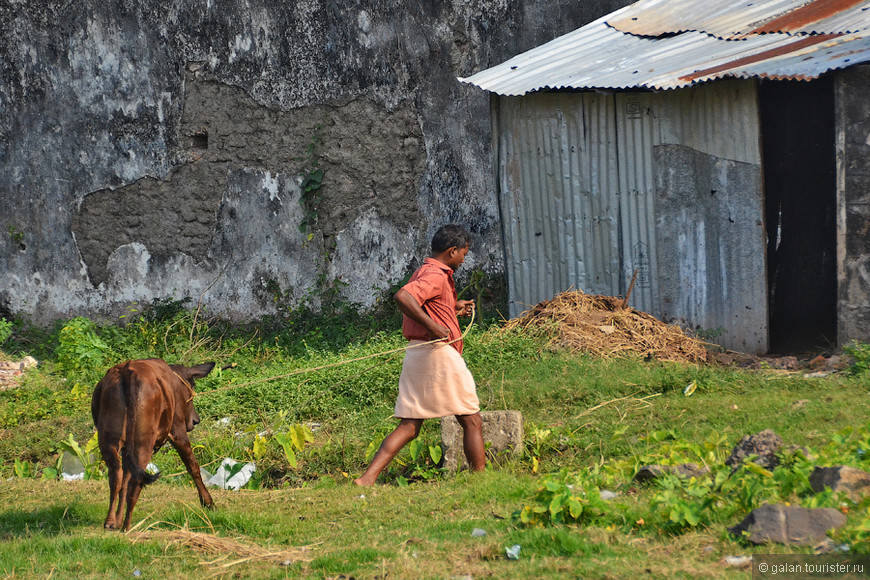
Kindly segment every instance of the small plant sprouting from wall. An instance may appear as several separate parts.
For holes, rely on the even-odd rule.
[[[7,229],[10,238],[13,243],[19,247],[19,250],[24,251],[26,248],[24,241],[25,233],[13,225],[9,225]]]
[[[299,225],[299,230],[304,233],[309,232],[310,228],[317,224],[320,204],[322,200],[322,194],[319,190],[321,189],[324,172],[322,169],[316,169],[303,176],[301,186],[302,192],[300,198],[300,202],[305,212],[302,220]]]
[[[304,233],[309,233],[309,242],[311,235],[310,229],[318,222],[320,205],[323,197],[320,190],[323,184],[324,169],[320,168],[320,162],[319,157],[323,142],[322,133],[322,125],[317,125],[314,129],[304,157],[297,159],[302,162],[303,169],[299,172],[301,192],[300,199],[300,204],[303,208],[304,214],[303,218],[299,225],[299,230]]]

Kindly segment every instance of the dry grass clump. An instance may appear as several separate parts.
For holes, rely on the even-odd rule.
[[[708,361],[708,354],[704,342],[688,336],[678,326],[666,324],[648,314],[623,305],[623,298],[597,295],[588,295],[580,291],[566,291],[549,300],[540,303],[516,318],[508,321],[506,328],[538,331],[552,336],[551,346],[573,352],[582,352],[601,357],[622,356],[636,356],[649,357],[665,361],[703,363]]]
[[[224,537],[208,533],[195,532],[185,528],[174,530],[159,530],[151,529],[141,532],[132,532],[128,535],[135,541],[156,541],[166,545],[181,545],[195,550],[213,558],[200,564],[225,569],[251,561],[270,562],[285,565],[294,562],[307,562],[312,559],[310,547],[286,548],[279,550],[271,550],[240,539]]]

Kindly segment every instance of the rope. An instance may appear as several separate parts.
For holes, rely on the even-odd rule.
[[[192,396],[200,396],[226,390],[238,388],[291,377],[297,375],[321,370],[372,358],[409,350],[409,349],[445,341],[443,338],[415,344],[411,344],[398,348],[328,364],[316,367],[302,369],[289,373],[228,386],[201,393],[194,393],[191,388]],[[445,343],[449,345],[464,339],[467,335],[474,322],[476,310],[474,305],[472,305],[471,318],[465,330],[461,336]]]
[[[173,370],[172,372],[188,389],[191,395],[191,398],[196,395],[190,383]]]

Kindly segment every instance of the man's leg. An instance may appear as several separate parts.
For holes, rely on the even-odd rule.
[[[354,481],[355,485],[368,486],[373,485],[381,472],[399,452],[405,445],[418,436],[423,420],[419,419],[402,419],[394,431],[384,439],[371,463],[363,475]]]
[[[483,471],[485,468],[486,457],[485,456],[485,446],[482,433],[482,419],[479,412],[471,415],[457,415],[456,417],[463,429],[463,443],[465,455],[470,466],[473,471]]]

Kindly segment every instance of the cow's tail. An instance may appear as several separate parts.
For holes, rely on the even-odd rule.
[[[136,429],[135,422],[137,414],[136,410],[140,392],[140,384],[138,376],[130,367],[128,362],[123,368],[121,384],[126,406],[125,442],[122,453],[123,465],[124,470],[130,473],[132,479],[148,484],[155,482],[161,474],[150,474],[134,458],[133,448],[136,444]]]

